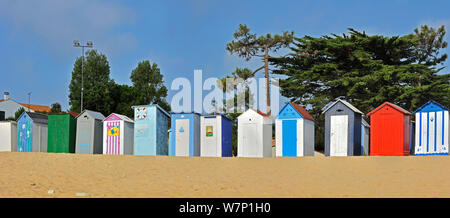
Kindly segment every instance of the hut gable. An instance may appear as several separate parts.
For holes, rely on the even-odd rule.
[[[450,110],[446,107],[438,103],[433,100],[430,100],[425,104],[418,108],[414,113],[421,112],[430,112],[443,111],[447,111]]]
[[[384,103],[373,110],[366,115],[369,116],[370,116],[375,113],[381,109],[385,107],[388,107],[394,109],[403,114],[410,115],[408,114],[412,114],[411,113],[397,105],[389,102],[386,102]]]
[[[149,107],[150,109],[150,107],[154,107],[159,111],[163,113],[165,115],[170,118],[170,114],[165,110],[163,108],[156,104],[151,104],[153,105],[138,105],[130,107],[133,109],[133,110],[137,108],[145,107],[145,108]]]
[[[32,121],[38,123],[42,123],[47,124],[48,122],[48,116],[43,114],[31,112],[24,112],[19,118],[18,120],[25,116],[23,115],[25,114],[29,115],[24,117],[26,117],[30,119]]]
[[[272,123],[272,119],[271,116],[264,113],[258,110],[249,109],[246,111],[238,116],[238,120],[249,120],[255,119],[264,123]]]
[[[344,100],[339,99],[333,103],[325,109],[322,113],[324,113],[328,111],[329,109],[333,108],[336,104],[341,103],[347,107],[349,109],[356,113],[363,114],[365,114],[358,109],[348,102]]]
[[[113,113],[111,114],[102,121],[124,121],[134,123],[134,121],[126,116],[125,115],[115,114],[117,113]]]
[[[293,119],[302,118],[314,121],[314,118],[301,106],[292,102],[289,102],[291,103],[285,105],[279,113],[279,114],[277,117],[277,119]]]
[[[24,112],[17,120],[17,122],[22,121],[28,121],[32,122],[33,121],[27,112]]]
[[[99,112],[89,110],[85,110],[77,116],[75,117],[78,118],[84,116],[89,116],[90,118],[102,121],[105,119],[105,116]]]

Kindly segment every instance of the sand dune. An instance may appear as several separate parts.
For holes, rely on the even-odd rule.
[[[0,197],[450,197],[450,156],[406,157],[316,157],[294,158],[225,158],[125,156],[32,153],[0,152]]]

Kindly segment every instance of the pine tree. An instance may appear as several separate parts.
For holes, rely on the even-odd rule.
[[[295,39],[294,45],[291,49],[293,54],[287,57],[269,60],[278,68],[273,73],[287,76],[287,78],[280,80],[281,94],[304,106],[308,105],[312,107],[311,113],[316,120],[316,145],[320,149],[323,144],[323,117],[321,113],[325,106],[338,98],[345,99],[364,112],[368,112],[386,101],[397,104],[412,112],[431,98],[446,105],[450,94],[449,74],[437,75],[442,68],[437,68],[436,65],[446,60],[446,55],[439,56],[438,51],[447,45],[441,40],[445,31],[440,30],[438,34],[433,34],[434,29],[422,28],[422,32],[400,36],[389,37],[380,35],[374,35],[370,36],[365,33],[350,29],[348,34],[339,35],[333,34],[317,38],[308,36]],[[428,37],[433,37],[443,42],[437,43]],[[432,33],[423,33],[427,31]]]
[[[277,52],[279,49],[288,47],[292,42],[294,37],[292,32],[285,31],[281,36],[277,34],[273,35],[269,33],[265,35],[258,36],[250,33],[250,29],[245,25],[240,24],[238,30],[234,34],[235,39],[228,43],[226,49],[232,54],[237,53],[239,57],[241,57],[248,61],[252,58],[257,57],[261,58],[263,61],[265,63],[251,74],[255,75],[255,73],[263,69],[265,70],[266,85],[267,107],[267,113],[270,114],[271,112],[270,95],[269,88],[270,90],[269,65],[269,58],[278,58],[270,54],[270,52]]]

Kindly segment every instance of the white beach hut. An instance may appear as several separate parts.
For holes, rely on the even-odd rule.
[[[238,116],[238,150],[237,157],[272,157],[272,126],[273,120],[271,116],[256,110],[250,109]]]
[[[416,123],[415,132],[415,155],[448,155],[449,153],[450,129],[449,120],[449,109],[446,107],[432,100],[431,100],[425,104],[415,111],[415,119]]]
[[[5,151],[13,152],[17,151],[17,123],[14,121],[0,121],[0,152]]]

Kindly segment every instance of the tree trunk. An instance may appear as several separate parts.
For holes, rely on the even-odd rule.
[[[267,103],[267,114],[270,115],[271,113],[270,95],[270,91],[269,76],[268,62],[269,56],[268,52],[269,50],[267,46],[265,49],[265,57],[264,61],[265,61],[264,65],[265,69],[266,85],[266,89]]]

